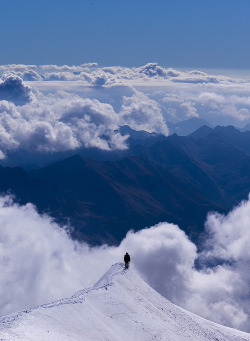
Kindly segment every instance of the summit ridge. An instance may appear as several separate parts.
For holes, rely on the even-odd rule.
[[[92,288],[79,291],[70,298],[61,300],[40,306],[30,310],[4,316],[0,320],[0,341],[16,341],[21,339],[27,341],[78,341],[82,340],[91,341],[108,340],[112,341],[139,340],[198,341],[245,341],[250,340],[250,334],[216,324],[187,311],[173,304],[159,294],[147,284],[143,280],[133,265],[126,271],[122,263],[116,263],[108,270]]]

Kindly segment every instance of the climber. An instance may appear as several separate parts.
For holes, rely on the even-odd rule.
[[[126,254],[124,255],[125,269],[128,269],[129,268],[130,256],[126,251]]]

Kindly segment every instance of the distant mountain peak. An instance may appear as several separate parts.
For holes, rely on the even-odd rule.
[[[196,138],[199,138],[207,136],[207,135],[213,131],[214,130],[210,127],[206,125],[205,125],[201,127],[191,134],[189,136]]]
[[[177,123],[171,123],[169,122],[167,123],[170,131],[170,134],[174,134],[175,133],[180,136],[186,136],[191,134],[201,127],[205,125],[212,128],[214,127],[207,121],[203,119],[197,117],[193,117]]]

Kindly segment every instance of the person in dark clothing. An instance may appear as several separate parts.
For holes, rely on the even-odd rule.
[[[125,269],[128,269],[129,268],[130,256],[126,251],[126,254],[124,255]]]

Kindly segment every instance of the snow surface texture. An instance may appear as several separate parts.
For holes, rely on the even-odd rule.
[[[132,266],[128,270],[124,270],[123,262],[112,266],[110,270],[99,280],[93,288],[80,291],[70,298],[44,305],[30,310],[4,316],[0,320],[0,341],[13,341],[17,340],[28,341],[77,341],[84,340],[99,341],[155,340],[182,341],[186,340],[203,341],[237,341],[250,340],[250,334],[216,324],[191,313],[169,302],[143,281]]]

